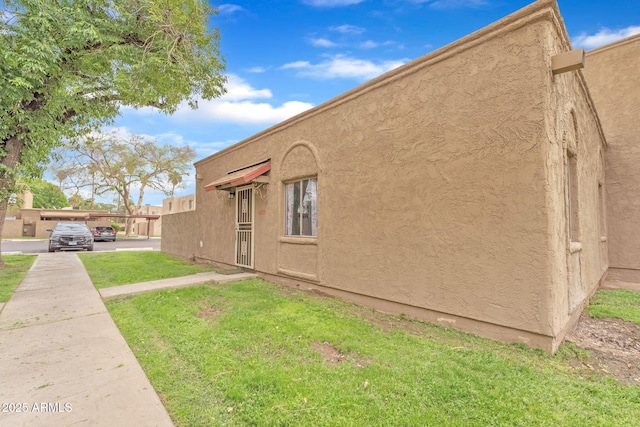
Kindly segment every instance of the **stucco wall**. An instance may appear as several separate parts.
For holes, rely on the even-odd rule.
[[[584,73],[601,119],[609,147],[606,154],[607,220],[607,232],[610,266],[616,268],[640,270],[640,167],[640,70],[640,35],[588,52]]]
[[[608,267],[606,228],[605,195],[606,189],[604,159],[607,146],[597,113],[582,72],[574,71],[551,76],[548,80],[548,92],[550,107],[547,111],[547,182],[550,189],[548,193],[550,260],[553,281],[554,301],[549,319],[559,340],[577,321],[590,296],[595,292]],[[561,34],[549,30],[547,42],[552,53],[557,54],[568,51],[571,47]],[[571,168],[576,170],[572,175]]]
[[[191,211],[163,216],[163,225],[161,228],[161,251],[172,255],[187,258],[194,257],[197,246],[196,236],[197,232],[195,211]]]
[[[2,232],[2,238],[17,237],[23,237],[23,222],[20,218],[15,220],[5,220]]]
[[[143,236],[147,236],[147,229],[149,229],[151,237],[161,237],[162,233],[162,217],[157,220],[151,220],[149,225],[146,219],[137,219],[134,225],[134,231],[136,235]]]
[[[203,186],[245,165],[271,158],[272,166],[267,191],[255,200],[255,270],[287,282],[316,286],[379,307],[412,313],[430,320],[511,341],[523,341],[552,350],[570,314],[568,308],[557,309],[568,296],[567,274],[554,258],[567,244],[551,241],[563,233],[564,209],[563,162],[558,136],[549,132],[558,101],[549,97],[549,91],[558,91],[550,72],[550,58],[561,47],[568,50],[568,39],[559,23],[554,2],[542,1],[462,40],[419,59],[320,106],[197,163],[197,199],[195,247],[181,243],[174,254],[234,264],[234,204],[223,191],[205,192]],[[318,176],[319,229],[317,238],[284,237],[284,184],[289,180]],[[568,80],[563,91],[572,92],[578,83]],[[583,115],[583,106],[578,100],[576,110]],[[549,198],[549,190],[559,194]]]

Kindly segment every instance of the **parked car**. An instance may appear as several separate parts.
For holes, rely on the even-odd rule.
[[[65,222],[62,221],[57,223],[53,229],[46,229],[51,232],[49,239],[49,252],[53,252],[66,249],[85,249],[88,251],[93,251],[94,243],[93,234],[86,224],[79,222]]]
[[[93,233],[94,241],[116,241],[116,232],[114,228],[109,226],[98,226],[91,229],[92,233]]]

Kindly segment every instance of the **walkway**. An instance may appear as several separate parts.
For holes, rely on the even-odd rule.
[[[29,272],[10,300],[0,310],[0,426],[173,426],[172,421],[132,352],[108,313],[99,293],[94,287],[79,258],[73,253],[40,254]],[[177,287],[212,280],[213,275],[196,275],[186,279],[172,279],[124,287],[108,296],[124,293],[129,294],[162,287]],[[222,280],[234,280],[256,276],[244,274],[218,277]]]

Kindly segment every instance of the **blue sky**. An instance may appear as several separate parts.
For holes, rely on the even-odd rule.
[[[320,104],[383,73],[461,38],[531,3],[527,0],[508,1],[504,0],[238,0],[231,3],[211,2],[220,12],[210,23],[219,29],[221,36],[221,49],[226,61],[228,80],[226,96],[213,101],[200,101],[198,110],[194,111],[185,106],[172,116],[163,115],[152,109],[124,109],[115,125],[121,132],[147,135],[161,143],[180,145],[188,144],[197,151],[197,161],[294,115]],[[640,32],[640,0],[559,0],[559,6],[574,48],[583,47],[588,50]],[[186,188],[178,191],[176,195],[195,193],[193,174],[185,178]],[[165,195],[147,192],[145,203],[159,205]]]

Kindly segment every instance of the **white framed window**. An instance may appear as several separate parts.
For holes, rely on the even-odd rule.
[[[306,236],[317,237],[318,225],[317,178],[310,178],[288,183],[285,186],[285,234],[288,236]]]

